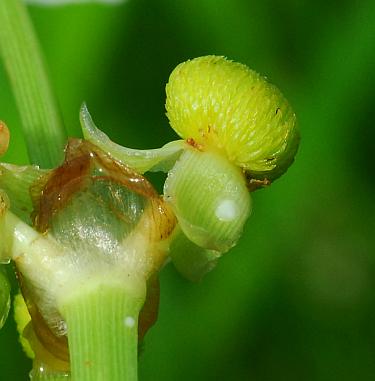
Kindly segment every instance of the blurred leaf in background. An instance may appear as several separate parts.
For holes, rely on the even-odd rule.
[[[267,189],[254,194],[254,211],[241,241],[200,284],[191,284],[181,278],[171,266],[166,267],[161,276],[161,305],[158,323],[146,337],[145,349],[140,359],[140,381],[169,380],[307,380],[373,380],[375,376],[375,277],[374,160],[375,140],[373,110],[375,79],[373,73],[375,58],[375,4],[372,0],[354,1],[267,1],[239,0],[161,1],[129,0],[121,5],[83,4],[48,7],[30,6],[30,11],[47,58],[52,79],[70,135],[79,136],[78,110],[82,101],[86,101],[99,127],[120,144],[135,148],[156,148],[175,138],[164,114],[164,87],[173,68],[186,59],[207,54],[218,54],[246,64],[266,76],[281,89],[296,111],[302,134],[301,146],[295,163],[284,177]],[[26,380],[30,365],[21,352],[13,322],[9,319],[0,336],[2,352],[0,362],[1,380]],[[12,131],[11,146],[3,161],[26,163],[26,152],[19,126],[20,121],[4,71],[0,66],[0,116]],[[160,185],[163,179],[153,175],[152,180]]]

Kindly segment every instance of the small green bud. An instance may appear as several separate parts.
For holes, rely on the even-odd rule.
[[[288,102],[277,88],[266,81],[266,79],[244,65],[226,59],[220,56],[204,56],[182,63],[176,67],[170,76],[166,89],[167,97],[166,105],[167,113],[171,126],[182,138],[192,142],[203,150],[210,150],[214,148],[223,152],[231,162],[245,171],[249,177],[272,180],[280,176],[292,162],[298,146],[299,136],[296,125],[296,117]]]

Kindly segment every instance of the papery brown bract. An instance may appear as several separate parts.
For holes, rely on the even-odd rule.
[[[143,339],[146,332],[157,319],[159,300],[159,286],[157,272],[165,262],[168,251],[168,240],[176,224],[176,220],[169,207],[145,178],[125,165],[117,161],[94,145],[84,140],[70,139],[66,151],[65,161],[60,167],[45,174],[31,188],[34,210],[32,217],[36,230],[52,237],[65,249],[60,255],[72,256],[72,265],[84,271],[86,265],[93,266],[88,262],[99,260],[98,271],[105,271],[103,267],[121,265],[121,244],[136,245],[135,252],[141,247],[141,264],[145,269],[141,276],[145,277],[147,284],[146,300],[139,318],[139,340]],[[56,306],[45,306],[43,300],[45,291],[35,286],[33,280],[19,270],[22,292],[32,319],[32,328],[40,344],[52,355],[64,362],[69,361],[68,345],[63,320]],[[111,233],[112,228],[115,232],[110,237],[110,242],[96,242],[97,231],[100,238],[103,231]],[[106,225],[107,220],[102,217],[106,212],[112,216],[109,220],[119,224],[119,228]],[[85,231],[83,235],[75,235],[77,229]],[[142,242],[146,243],[146,255],[142,250]],[[98,255],[99,250],[104,250],[102,260]],[[124,194],[130,196],[129,200],[121,199]],[[127,256],[127,249],[125,245],[122,255]],[[90,227],[80,225],[92,222]],[[49,296],[47,303],[52,303]],[[91,210],[97,204],[97,209]],[[96,219],[95,213],[99,213]]]
[[[34,199],[34,226],[41,232],[46,232],[50,223],[51,218],[63,207],[76,192],[85,187],[88,181],[102,180],[113,181],[126,187],[130,190],[145,197],[158,197],[157,193],[149,182],[142,176],[125,165],[115,160],[90,142],[78,139],[70,139],[67,146],[65,160],[62,165],[41,179],[31,190],[32,195]],[[103,175],[90,176],[90,171],[96,166],[102,167]]]

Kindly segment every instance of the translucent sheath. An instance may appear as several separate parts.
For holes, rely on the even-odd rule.
[[[175,218],[169,207],[146,179],[87,141],[71,140],[67,148],[65,163],[53,171],[37,172],[30,189],[34,210],[32,218],[35,229],[27,225],[9,209],[9,201],[4,194],[1,220],[1,230],[4,238],[0,243],[0,250],[3,260],[13,259],[17,267],[23,295],[26,300],[31,319],[31,328],[24,327],[24,334],[31,343],[36,356],[35,364],[38,368],[43,367],[52,371],[61,371],[59,364],[69,361],[66,337],[68,330],[67,319],[77,319],[75,306],[79,301],[84,288],[90,297],[96,299],[96,291],[106,286],[123,296],[127,300],[137,300],[137,313],[134,319],[136,326],[135,337],[142,337],[156,319],[159,297],[159,289],[155,274],[165,262],[169,245],[169,238],[175,226]],[[18,180],[10,169],[7,177],[15,184]],[[32,173],[32,167],[26,170],[27,175]]]
[[[243,226],[251,211],[251,202],[244,175],[241,170],[229,162],[223,155],[215,151],[201,151],[192,147],[184,151],[174,167],[169,173],[164,188],[164,198],[171,206],[177,217],[181,229],[192,242],[202,248],[215,251],[219,253],[224,253],[234,246],[242,233]]]

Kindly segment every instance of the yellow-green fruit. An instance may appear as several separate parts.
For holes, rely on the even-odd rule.
[[[182,137],[203,150],[217,149],[223,151],[231,162],[240,167],[252,177],[272,180],[280,176],[292,162],[298,146],[299,136],[296,126],[295,114],[281,92],[264,78],[244,65],[230,61],[220,56],[205,56],[184,62],[176,67],[170,76],[166,89],[167,97],[166,103],[167,115],[173,129]]]

